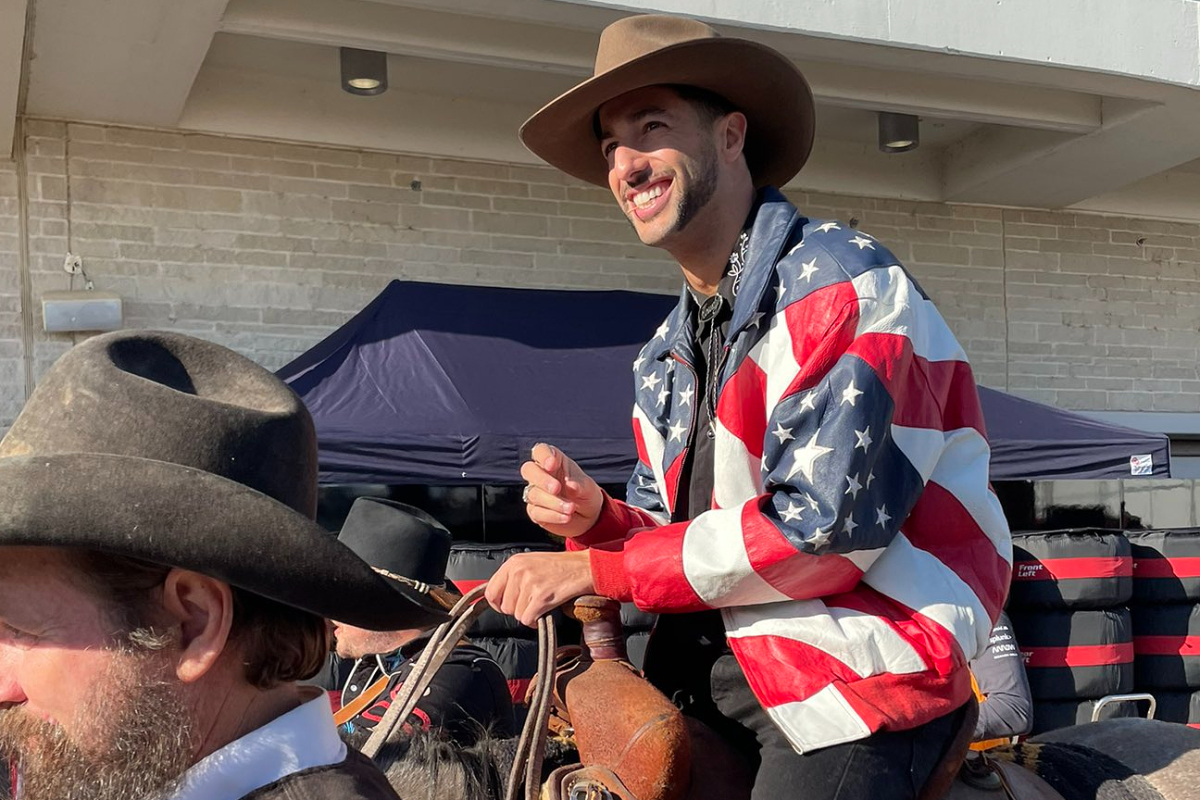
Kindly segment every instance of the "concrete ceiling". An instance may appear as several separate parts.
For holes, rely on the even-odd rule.
[[[541,104],[589,74],[598,31],[636,4],[557,0],[145,0],[83,4],[68,0],[29,0],[35,11],[27,115],[154,126],[439,155],[536,163],[514,138],[516,125]],[[1200,161],[1200,88],[1187,84],[1178,56],[1136,65],[1120,51],[1122,74],[1103,74],[1090,51],[1065,49],[1067,64],[1041,61],[986,52],[978,36],[932,25],[929,34],[971,44],[958,54],[925,46],[903,18],[885,31],[869,20],[839,34],[819,13],[808,27],[763,24],[756,16],[770,0],[658,0],[656,8],[680,6],[743,24],[722,31],[771,44],[801,65],[818,99],[819,125],[815,156],[796,183],[803,188],[906,198],[1052,207],[1122,206],[1122,191]],[[376,98],[351,97],[338,89],[338,46],[388,51],[391,89]],[[910,154],[884,155],[875,148],[877,110],[918,114],[922,119],[922,148]],[[7,21],[24,17],[25,0],[0,0],[0,144],[16,109],[15,71],[2,63],[14,38]],[[1200,218],[1200,203],[1179,192],[1163,215]],[[1085,20],[1089,4],[1069,3]],[[870,0],[866,5],[886,7],[893,0]],[[1161,5],[1179,0],[1142,0]],[[1144,73],[1163,72],[1158,82]]]
[[[27,0],[0,0],[0,156],[11,155],[14,143],[15,123],[18,115],[23,71],[23,46],[26,32]]]
[[[102,119],[142,125],[173,126],[178,120],[228,0],[188,0],[181,2],[150,0],[81,3],[76,0],[32,0],[35,11],[33,51],[26,113],[32,116],[51,116],[69,119]]]

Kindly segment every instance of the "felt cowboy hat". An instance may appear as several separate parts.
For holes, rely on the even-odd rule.
[[[451,548],[452,537],[449,531],[426,512],[405,504],[373,497],[360,497],[354,502],[337,538],[375,571],[402,588],[415,589],[421,598],[422,605],[435,612],[442,612],[453,606],[458,596],[445,589],[445,574]]]
[[[782,186],[800,170],[811,152],[815,128],[815,112],[811,90],[796,65],[779,53],[761,44],[722,36],[703,22],[666,15],[641,15],[623,18],[604,29],[599,40],[593,76],[547,104],[524,123],[519,134],[526,147],[551,165],[589,183],[608,187],[607,164],[595,135],[595,116],[604,103],[632,90],[655,85],[688,85],[717,93],[748,117],[745,156],[756,185]]]
[[[0,445],[0,547],[18,545],[91,549],[196,571],[265,597],[321,616],[376,630],[419,627],[443,621],[447,615],[429,608],[420,593],[382,577],[313,521],[316,505],[316,437],[311,417],[296,395],[272,373],[222,346],[175,333],[122,331],[93,338],[65,353],[43,377]]]

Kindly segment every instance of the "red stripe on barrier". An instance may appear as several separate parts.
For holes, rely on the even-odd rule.
[[[1049,559],[1014,561],[1012,578],[1013,582],[1131,577],[1134,573],[1134,565],[1132,559],[1127,557],[1098,557]]]
[[[1200,636],[1178,636],[1145,635],[1134,637],[1134,650],[1139,655],[1163,655],[1189,657],[1200,657]]]
[[[1137,559],[1134,563],[1134,573],[1137,578],[1195,578],[1200,577],[1200,557],[1179,557],[1177,558],[1165,558]]]
[[[1022,647],[1021,651],[1027,667],[1033,668],[1090,667],[1132,663],[1134,656],[1134,648],[1132,643],[1099,645],[1081,645],[1066,647]]]
[[[522,679],[508,679],[507,683],[511,698],[515,704],[524,705],[526,695],[529,687],[532,682],[532,678],[524,678]]]
[[[464,595],[480,585],[487,583],[486,579],[471,580],[473,579],[456,580],[452,579],[451,581],[454,585],[459,593]]]

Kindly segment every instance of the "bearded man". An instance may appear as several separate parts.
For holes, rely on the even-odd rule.
[[[522,469],[530,519],[567,540],[569,553],[521,554],[506,562],[487,587],[489,604],[528,623],[574,596],[596,592],[661,614],[648,646],[644,672],[686,712],[709,724],[746,757],[756,772],[753,798],[908,800],[916,796],[968,718],[972,692],[967,664],[985,645],[1007,591],[1011,559],[1010,533],[987,478],[989,452],[973,377],[963,351],[928,298],[882,243],[847,224],[808,219],[776,189],[795,176],[812,150],[814,103],[806,80],[786,57],[757,43],[723,38],[702,22],[654,15],[621,19],[601,35],[594,75],[527,120],[520,135],[531,151],[570,175],[609,189],[643,243],[667,250],[678,262],[685,280],[678,305],[635,361],[634,429],[639,459],[624,502],[608,496],[565,453],[542,443]]]
[[[431,625],[446,616],[425,606],[415,589],[379,574],[315,525],[316,446],[312,420],[296,396],[271,373],[223,347],[178,334],[121,332],[93,338],[68,352],[47,372],[0,446],[0,761],[12,764],[19,800],[218,800],[337,797],[393,800],[397,797],[374,766],[340,742],[325,693],[297,684],[319,670],[330,644],[325,617],[337,617],[374,630]]]

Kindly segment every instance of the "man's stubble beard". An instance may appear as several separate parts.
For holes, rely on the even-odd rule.
[[[34,717],[19,707],[0,711],[0,765],[7,761],[16,765],[20,776],[20,800],[148,800],[169,794],[192,763],[197,749],[195,727],[180,684],[170,676],[163,652],[123,651],[97,685],[99,694],[80,713],[69,737],[62,726]]]
[[[719,178],[717,161],[718,157],[715,145],[706,138],[703,142],[702,150],[696,159],[690,159],[696,168],[694,173],[685,168],[684,173],[688,184],[676,198],[674,212],[675,217],[662,233],[648,240],[631,217],[630,222],[645,245],[655,247],[669,247],[672,239],[682,233],[687,227],[709,203],[716,192]]]
[[[378,655],[390,655],[402,646],[397,640],[404,637],[398,637],[396,632],[373,632],[361,631],[351,638],[344,637],[336,642],[334,651],[337,656],[344,659],[360,659]],[[407,639],[417,638],[414,636]]]

